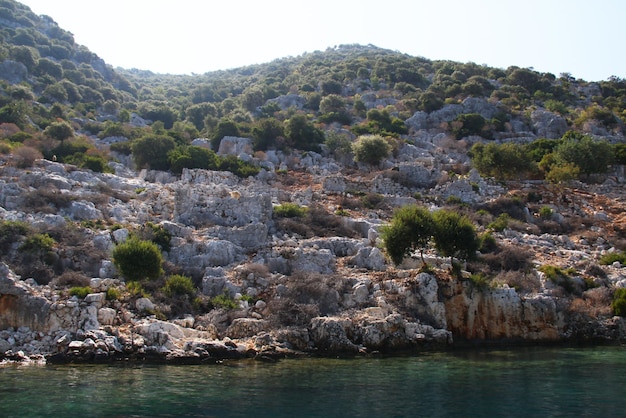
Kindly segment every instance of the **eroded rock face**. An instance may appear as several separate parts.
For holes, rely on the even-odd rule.
[[[466,340],[496,340],[557,341],[562,339],[564,323],[553,299],[540,295],[523,298],[512,288],[501,288],[482,290],[474,288],[468,281],[462,282],[448,282],[444,288],[446,316],[448,328],[454,335]]]
[[[6,264],[0,262],[0,329],[26,327],[35,330],[47,330],[51,304],[46,298],[40,296],[36,296],[34,290],[28,284],[21,280],[10,270]]]

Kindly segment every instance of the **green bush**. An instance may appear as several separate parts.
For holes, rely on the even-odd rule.
[[[615,291],[613,300],[611,306],[614,312],[614,314],[622,317],[626,317],[626,288],[619,288],[615,290]]]
[[[307,207],[302,207],[294,203],[284,203],[274,207],[274,215],[277,217],[284,217],[288,218],[299,217],[304,217],[307,212]]]
[[[196,289],[191,279],[191,278],[181,275],[173,275],[166,280],[165,285],[162,290],[168,297],[181,296],[187,295],[192,298],[196,293]]]
[[[624,252],[611,252],[605,254],[600,257],[599,263],[602,265],[610,265],[617,261],[618,262],[623,265],[626,264],[626,253]]]
[[[482,234],[479,238],[479,251],[482,253],[490,253],[495,251],[498,247],[496,240],[490,232],[487,232]]]
[[[554,212],[553,211],[551,207],[547,206],[542,206],[539,212],[540,219],[548,220],[551,219],[552,216]]]
[[[215,308],[221,308],[229,310],[238,308],[238,304],[236,300],[229,296],[229,295],[225,293],[214,297],[210,301],[212,306]]]
[[[564,270],[559,267],[552,265],[543,265],[538,268],[540,272],[544,273],[545,277],[552,282],[557,285],[562,287],[569,293],[574,293],[576,289],[575,290],[575,285],[570,276],[570,275],[575,273],[575,270],[571,269]]]
[[[112,301],[119,300],[121,295],[120,296],[120,291],[116,288],[108,288],[106,292],[106,300]]]
[[[169,252],[171,248],[171,240],[172,236],[170,232],[163,227],[162,225],[158,225],[151,222],[148,222],[135,232],[138,239],[154,242],[153,243],[157,244],[162,251]]]
[[[456,139],[460,139],[472,135],[481,135],[482,131],[486,124],[485,118],[478,114],[474,113],[472,114],[462,114],[457,117],[454,121],[450,123],[452,131],[455,135]]]
[[[148,297],[148,295],[141,284],[141,283],[133,281],[134,282],[130,282],[126,283],[126,287],[131,297]]]
[[[218,169],[222,171],[227,171],[231,172],[241,178],[246,178],[250,176],[254,176],[260,172],[260,168],[250,163],[243,161],[235,156],[229,155],[222,157],[218,158]]]
[[[162,263],[163,262],[161,252],[158,246],[153,242],[130,237],[126,242],[117,245],[113,251],[113,263],[122,275],[128,280],[133,281],[137,281],[145,279],[157,279],[163,274]]]
[[[487,228],[497,232],[501,232],[508,227],[511,217],[506,213],[502,213],[492,222],[487,225]]]
[[[20,246],[17,250],[21,251],[35,253],[45,253],[52,250],[56,242],[54,239],[47,234],[34,234],[26,239]]]
[[[391,145],[380,135],[362,135],[353,143],[352,148],[354,155],[354,160],[357,162],[362,162],[367,164],[376,165],[380,163],[384,159],[388,157],[392,149]]]
[[[489,287],[490,283],[489,279],[486,276],[482,274],[472,274],[469,279],[474,286],[479,289],[485,289]]]
[[[72,296],[76,296],[81,299],[84,299],[88,294],[92,293],[92,289],[89,287],[74,287],[70,288],[69,293]]]
[[[167,170],[171,167],[168,158],[168,153],[175,148],[176,144],[173,139],[166,135],[155,135],[153,134],[136,140],[131,147],[134,161],[139,168],[149,168],[155,170]]]
[[[21,221],[0,221],[0,252],[5,252],[11,244],[15,242],[23,236],[27,235],[30,226],[26,223]]]

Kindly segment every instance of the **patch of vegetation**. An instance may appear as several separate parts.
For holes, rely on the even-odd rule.
[[[302,207],[297,204],[288,202],[274,207],[273,212],[276,217],[291,218],[299,217],[300,218],[305,216],[308,210],[306,207]]]
[[[490,282],[489,278],[482,274],[478,273],[479,274],[471,274],[469,278],[470,281],[473,285],[475,287],[481,290],[482,290],[486,289],[490,287]]]
[[[129,293],[131,297],[148,297],[149,295],[145,290],[140,282],[135,281],[131,281],[126,283],[126,288]]]
[[[165,280],[165,285],[162,289],[163,293],[169,297],[182,296],[188,296],[192,299],[196,293],[196,289],[191,278],[181,275],[172,275]]]
[[[487,225],[487,228],[497,232],[501,232],[509,226],[509,223],[511,219],[510,215],[506,213],[502,213],[492,222]]]
[[[615,290],[613,300],[611,306],[615,315],[623,317],[626,317],[626,288],[619,288]]]
[[[226,293],[216,296],[210,299],[211,304],[214,308],[218,308],[229,310],[236,309],[240,306],[236,300]]]
[[[610,265],[616,262],[618,262],[623,265],[626,264],[626,252],[609,252],[602,255],[599,261],[599,264],[604,265]]]
[[[131,237],[125,242],[117,245],[113,251],[113,262],[120,274],[130,281],[140,281],[145,279],[152,280],[159,278],[163,273],[162,263],[163,263],[161,252],[158,246],[152,242]]]
[[[121,292],[116,288],[111,287],[107,289],[106,294],[106,300],[110,301],[114,301],[119,300],[121,296]]]
[[[28,252],[33,253],[46,253],[50,251],[55,247],[56,241],[51,237],[47,234],[41,234],[37,233],[32,235],[25,239],[18,249],[20,251]]]
[[[93,290],[89,287],[73,287],[69,289],[69,292],[70,296],[76,296],[81,299],[83,299],[89,294],[93,292]]]

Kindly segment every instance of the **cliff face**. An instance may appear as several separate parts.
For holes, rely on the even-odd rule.
[[[544,295],[534,295],[521,298],[514,289],[510,288],[491,289],[487,290],[476,288],[467,281],[462,282],[446,282],[442,287],[448,329],[459,339],[474,341],[493,341],[498,340],[538,342],[558,341],[563,339],[565,324],[562,312],[558,312],[555,300]]]

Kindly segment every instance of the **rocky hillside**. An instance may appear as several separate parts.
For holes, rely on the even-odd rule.
[[[102,361],[125,358],[195,362],[254,356],[269,358],[301,354],[367,353],[446,348],[471,343],[615,342],[624,337],[625,230],[623,181],[625,81],[619,79],[591,82],[514,67],[503,70],[466,63],[431,61],[369,46],[349,45],[261,65],[190,77],[110,68],[47,17],[37,17],[17,1],[0,2],[0,251],[0,357],[11,360]],[[409,253],[400,264],[392,263],[382,236],[396,209],[409,205],[453,211],[470,220],[482,244],[474,257],[446,257],[435,244]],[[142,253],[136,255],[137,264],[125,265],[118,250],[135,241],[158,248],[156,274],[144,269]],[[384,146],[377,151],[361,153],[363,137],[377,137]]]

